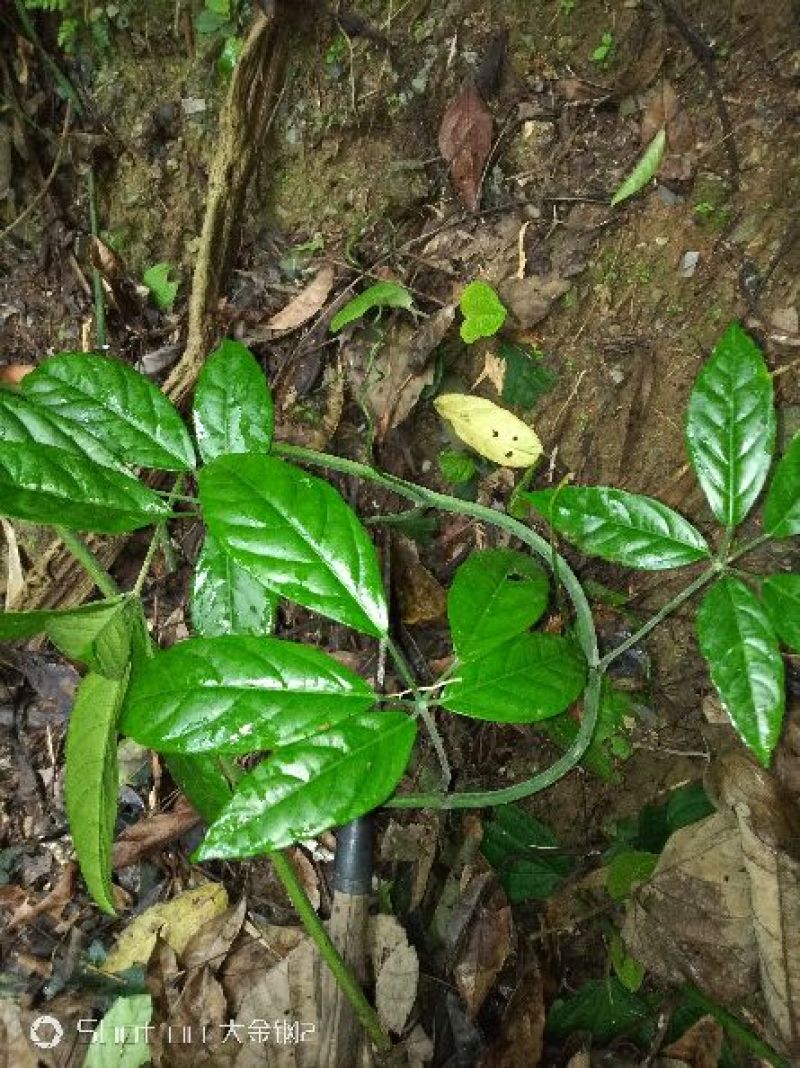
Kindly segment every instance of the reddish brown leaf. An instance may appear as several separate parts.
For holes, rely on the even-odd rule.
[[[267,325],[271,330],[281,334],[297,329],[306,323],[323,308],[334,282],[334,269],[329,266],[323,266],[304,289],[268,321]]]
[[[64,910],[74,897],[74,885],[76,869],[74,864],[68,864],[63,870],[56,884],[48,894],[33,905],[26,902],[19,905],[15,910],[8,924],[9,929],[25,925],[45,913],[58,922],[61,918]]]
[[[439,150],[450,167],[453,184],[466,207],[473,212],[479,209],[484,168],[492,147],[493,122],[491,114],[474,84],[469,84],[446,107],[439,133]]]
[[[543,983],[537,962],[534,957],[530,962],[508,1005],[501,1027],[500,1037],[487,1051],[480,1063],[480,1068],[516,1068],[521,1064],[534,1068],[540,1063],[542,1057],[545,1015]]]
[[[497,888],[490,898],[476,910],[467,943],[453,971],[455,983],[472,1017],[476,1016],[490,991],[512,947],[514,931],[511,910],[502,890]]]
[[[135,863],[144,856],[159,849],[188,831],[199,822],[200,817],[187,801],[181,799],[170,812],[160,813],[143,820],[131,827],[125,829],[114,844],[112,864],[115,869],[123,868]]]

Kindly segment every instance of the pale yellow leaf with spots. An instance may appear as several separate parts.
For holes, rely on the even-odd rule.
[[[507,467],[528,467],[536,463],[543,451],[542,444],[534,431],[511,412],[483,398],[462,394],[443,394],[435,400],[434,405],[438,413],[449,422],[455,434],[475,451],[496,464]]]

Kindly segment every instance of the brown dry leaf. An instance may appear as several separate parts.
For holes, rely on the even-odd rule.
[[[327,265],[320,268],[305,288],[282,309],[268,320],[267,327],[276,333],[285,334],[299,328],[315,316],[324,306],[333,286],[335,275],[333,267]]]
[[[485,357],[483,369],[478,377],[472,385],[470,392],[474,392],[478,385],[486,380],[490,381],[499,395],[502,394],[507,366],[506,361],[493,352],[488,352]]]
[[[762,990],[773,1024],[781,1041],[792,1057],[800,1057],[800,814],[794,802],[771,774],[737,749],[721,756],[715,769],[714,787],[720,802],[730,809],[737,820],[746,870],[749,880]]]
[[[29,1039],[29,1027],[23,1019],[19,1004],[9,999],[0,999],[0,1064],[5,1068],[39,1068],[40,1061]],[[44,1029],[41,1035],[45,1036]]]
[[[697,1020],[680,1038],[662,1051],[664,1056],[683,1062],[691,1068],[717,1068],[721,1054],[724,1034],[721,1024],[711,1016],[706,1015]]]
[[[572,1056],[566,1067],[567,1068],[590,1068],[590,1055],[588,1051],[582,1050]]]
[[[74,887],[76,871],[75,865],[70,863],[64,868],[52,890],[43,898],[34,904],[24,903],[16,908],[9,921],[8,926],[9,930],[25,925],[43,914],[47,914],[55,921],[60,921],[65,908],[74,898]]]
[[[6,611],[10,610],[25,585],[18,545],[16,536],[13,526],[6,518],[0,519],[7,546],[7,563],[5,589],[5,603]]]
[[[774,774],[784,787],[796,800],[800,799],[800,701],[790,698],[787,703],[787,708],[782,735],[774,756],[773,765]]]
[[[370,919],[370,951],[375,979],[375,1004],[381,1021],[388,1030],[396,1034],[402,1034],[416,999],[419,980],[419,960],[415,949],[409,944],[406,932],[394,916],[378,914]]]
[[[622,935],[629,953],[649,970],[669,983],[692,982],[722,1004],[743,1000],[756,989],[758,956],[751,918],[750,888],[737,823],[732,813],[723,810],[670,836],[650,881],[637,889],[630,897]]]
[[[130,276],[120,256],[97,237],[93,237],[90,246],[90,258],[92,265],[98,270],[106,284],[106,295],[125,320],[131,320],[141,313],[144,302],[143,296],[136,284]]]
[[[544,989],[537,961],[533,957],[529,962],[524,974],[513,994],[503,1018],[499,1038],[484,1055],[480,1062],[480,1068],[515,1068],[522,1063],[528,1068],[536,1068],[542,1058],[545,1022]]]
[[[11,363],[0,367],[0,382],[15,385],[20,383],[24,377],[35,370],[35,365],[20,363]]]
[[[466,943],[453,970],[454,981],[472,1017],[476,1017],[486,997],[490,991],[512,948],[514,932],[511,910],[502,888],[496,887],[490,897],[476,908]]]
[[[431,869],[436,855],[440,821],[435,812],[422,814],[420,821],[408,824],[402,824],[392,819],[381,839],[381,859],[387,861],[406,862],[412,864],[411,888],[409,906],[409,911],[416,909],[421,903],[425,894]]]
[[[246,911],[246,901],[243,897],[240,902],[212,919],[191,936],[181,955],[181,964],[189,973],[202,967],[208,967],[214,974],[220,969],[241,929],[244,922]]]
[[[187,800],[181,798],[171,811],[150,816],[125,829],[116,841],[113,848],[112,863],[114,869],[120,869],[135,863],[145,856],[159,849],[183,835],[200,821],[200,817]]]
[[[659,176],[665,181],[686,181],[692,176],[696,161],[694,130],[690,119],[671,83],[665,79],[646,94],[643,101],[644,109],[641,122],[640,139],[642,145],[647,147],[662,128],[667,128],[667,152],[659,168]]]
[[[298,847],[293,847],[288,850],[289,858],[297,876],[305,892],[315,911],[319,911],[321,900],[319,878],[315,868],[304,851]]]
[[[567,292],[571,287],[571,282],[555,276],[543,277],[533,275],[525,278],[511,277],[499,282],[496,287],[500,299],[510,312],[518,329],[527,330],[538,324],[548,315],[553,303]]]
[[[470,211],[477,212],[479,208],[484,168],[492,147],[493,125],[492,115],[474,84],[470,83],[447,105],[439,131],[439,150],[450,167],[453,184],[465,205]]]
[[[425,566],[420,561],[417,547],[412,540],[399,535],[392,540],[392,560],[395,583],[402,621],[407,625],[412,625],[432,622],[443,617],[446,611],[446,593],[440,584]]]

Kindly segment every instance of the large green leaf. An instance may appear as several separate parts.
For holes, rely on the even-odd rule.
[[[267,635],[274,630],[277,599],[258,579],[245,569],[223,550],[213,535],[207,534],[195,567],[191,595],[191,613],[194,630],[201,635],[209,637],[227,634]]]
[[[547,575],[528,555],[509,549],[489,549],[473,553],[458,569],[448,595],[447,608],[454,649],[460,659],[470,658],[525,631],[539,619],[547,606],[549,587]]]
[[[557,635],[540,633],[522,635],[502,645],[494,647],[482,656],[461,664],[457,670],[457,677],[447,684],[441,700],[443,707],[460,714],[496,722],[535,722],[559,714],[578,698],[585,685],[586,663],[581,653],[571,641]]]
[[[280,849],[371,811],[388,798],[404,773],[416,735],[416,723],[402,712],[367,712],[279,751],[239,782],[233,799],[210,829],[196,856],[201,860],[216,858],[242,858]]]
[[[170,509],[154,492],[128,475],[47,445],[9,443],[0,448],[0,514],[73,529],[103,533],[120,533],[132,531],[169,517]]]
[[[697,617],[697,629],[702,652],[709,664],[712,680],[736,730],[762,763],[767,766],[780,735],[784,711],[784,669],[777,638],[764,608],[754,594],[737,578],[725,577],[712,587],[701,603]]]
[[[216,820],[233,796],[233,786],[224,773],[220,757],[210,753],[190,755],[172,753],[167,756],[167,765],[172,776],[184,794],[206,823],[210,823]]]
[[[764,508],[764,523],[765,531],[772,536],[782,538],[800,534],[800,433],[795,435],[788,448],[777,465],[767,496]]]
[[[775,441],[775,422],[772,381],[758,346],[738,323],[732,323],[697,376],[688,405],[686,424],[686,443],[691,462],[714,515],[727,527],[735,527],[743,520],[759,495],[769,470]]]
[[[285,746],[370,708],[376,696],[361,678],[326,654],[309,646],[277,639],[230,635],[186,640],[157,655],[136,671],[130,684],[122,720],[122,731],[139,742],[162,752],[201,753],[211,751],[234,754]]]
[[[117,808],[118,778],[116,751],[116,723],[127,682],[127,678],[113,679],[90,673],[81,681],[69,722],[66,751],[65,794],[67,814],[75,849],[84,879],[93,898],[102,909],[111,914],[115,913],[111,881],[111,857]]]
[[[558,489],[542,490],[521,494],[556,530],[584,552],[610,561],[645,570],[665,570],[697,562],[708,557],[708,547],[702,535],[683,517],[655,499],[605,487],[580,487],[566,486]]]
[[[328,483],[278,459],[252,454],[220,457],[201,470],[198,478],[200,498],[207,527],[223,548],[274,593],[373,636],[385,635],[388,623],[387,608],[375,548],[354,512]]]
[[[193,417],[198,449],[203,460],[207,462],[227,453],[267,452],[271,445],[274,421],[273,402],[263,373],[252,353],[239,342],[225,340],[209,357],[200,373],[194,398]]]
[[[182,471],[192,469],[195,463],[194,451],[187,431],[176,409],[155,385],[128,365],[108,357],[92,354],[63,353],[47,360],[23,380],[22,389],[40,408],[50,410],[65,430],[74,428],[82,434],[89,434],[106,450],[126,464],[168,471]]]
[[[800,574],[780,574],[767,577],[762,585],[762,598],[775,632],[784,644],[794,652],[800,653]]]
[[[47,445],[88,458],[106,466],[118,468],[121,464],[97,439],[75,424],[70,424],[68,430],[64,429],[57,411],[40,407],[30,397],[18,390],[0,387],[0,442],[33,443]]]

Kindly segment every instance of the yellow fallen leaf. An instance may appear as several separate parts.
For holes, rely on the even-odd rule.
[[[116,945],[103,964],[103,970],[109,973],[120,973],[136,965],[144,965],[149,958],[159,933],[175,952],[180,955],[190,939],[198,930],[228,908],[228,896],[223,886],[208,882],[179,895],[171,901],[153,906],[134,919],[118,938]]]
[[[434,405],[439,414],[450,423],[455,434],[463,441],[481,455],[499,465],[507,467],[529,467],[538,460],[543,450],[541,442],[534,431],[512,413],[483,398],[461,394],[443,394],[435,400]]]

